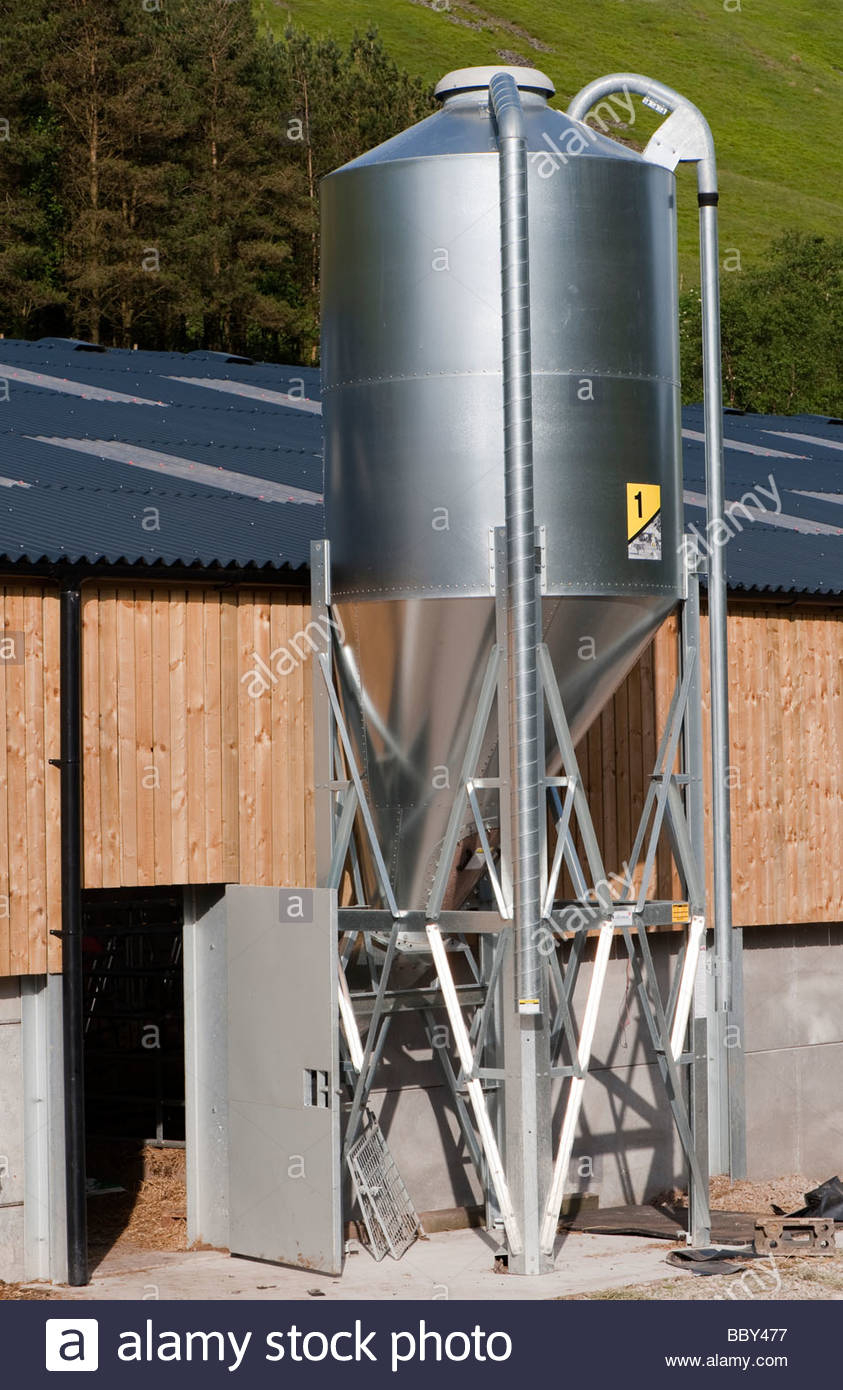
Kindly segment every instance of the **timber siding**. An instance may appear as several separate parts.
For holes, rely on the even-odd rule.
[[[9,581],[0,583],[0,622],[4,646],[0,666],[0,977],[42,973],[60,968],[59,938],[50,935],[50,929],[60,929],[60,771],[49,761],[60,757],[59,692],[59,601],[57,589]]]
[[[201,584],[87,582],[83,587],[84,887],[95,888],[235,882],[260,885],[314,881],[311,669],[306,642],[295,642],[311,618],[305,590]],[[729,615],[734,917],[738,926],[842,921],[843,910],[843,608],[828,605],[734,602]],[[49,760],[59,758],[59,601],[56,587],[9,580],[0,586],[0,621],[7,640],[0,675],[0,978],[59,969],[60,887],[59,771]],[[671,693],[675,664],[675,623],[666,624],[581,744],[578,754],[607,868],[616,872],[628,857]],[[670,859],[663,851],[654,888],[660,897],[673,895]],[[271,654],[282,648],[291,654],[273,681]],[[703,618],[703,669],[707,672],[707,627]]]
[[[731,601],[728,622],[730,705],[733,913],[735,926],[776,925],[843,921],[843,608],[826,604]],[[657,733],[664,727],[677,667],[676,622],[667,622],[578,748],[578,757],[608,872],[617,872],[628,858],[643,803],[647,777],[655,762]],[[701,623],[705,757],[705,798],[707,825],[710,811],[710,756],[707,617]],[[669,898],[674,892],[669,855],[661,849],[655,895]],[[708,833],[708,900],[711,904],[710,829]]]
[[[87,586],[83,597],[85,888],[236,882],[259,885],[310,882],[313,876],[310,663],[297,659],[285,675],[267,679],[264,694],[251,695],[256,656],[269,667],[271,652],[292,642],[310,616],[302,591],[191,586]]]

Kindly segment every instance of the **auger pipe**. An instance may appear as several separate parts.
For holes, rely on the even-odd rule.
[[[724,504],[723,429],[717,203],[719,199],[714,141],[708,122],[697,107],[668,86],[638,74],[616,73],[588,84],[569,104],[568,116],[583,121],[594,104],[623,89],[651,99],[681,119],[672,148],[666,139],[670,119],[663,124],[644,152],[646,157],[672,168],[679,162],[695,162],[697,167],[700,236],[702,333],[707,509],[708,535],[723,534]],[[715,999],[717,1012],[725,1016],[733,1006],[733,944],[731,878],[731,827],[729,785],[729,737],[726,564],[723,544],[709,546],[708,579],[712,753],[712,804],[715,961]],[[730,1151],[728,1168],[735,1174],[743,1170],[743,1155]]]
[[[639,74],[619,73],[589,83],[569,104],[568,115],[582,121],[595,103],[621,90],[634,92],[686,118],[686,136],[676,149],[674,162],[694,162],[697,166],[700,235],[707,518],[710,535],[722,533],[724,490],[717,208],[718,188],[714,142],[710,127],[699,109],[673,89]],[[723,545],[711,546],[708,580],[711,683],[713,847],[715,944],[719,967],[716,979],[717,1009],[723,1012],[731,1007],[732,981],[731,832],[728,779],[729,745],[726,588],[725,554]]]

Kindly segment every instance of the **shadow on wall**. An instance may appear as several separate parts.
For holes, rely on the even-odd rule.
[[[640,1203],[686,1185],[685,1169],[667,1098],[645,1025],[641,1019],[625,948],[621,940],[615,943],[606,982],[583,1111],[566,1193],[587,1193],[597,1197],[601,1206]],[[452,1064],[455,1060],[444,1009],[439,1008],[426,1019],[417,1014],[399,1014],[393,1020],[371,1102],[417,1210],[430,1211],[481,1203],[482,1193],[459,1123],[453,1098],[431,1044],[431,1035],[448,1046]],[[675,933],[651,937],[660,986],[665,994],[681,940]],[[594,948],[588,944],[572,1008],[575,1029],[579,1028]],[[404,961],[402,986],[430,984],[431,974]],[[554,1082],[554,1144],[559,1137],[564,1099],[562,1082]],[[571,1062],[567,1046],[563,1060]]]

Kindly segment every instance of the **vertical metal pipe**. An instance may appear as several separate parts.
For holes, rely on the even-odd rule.
[[[728,779],[729,741],[726,573],[724,545],[715,540],[723,530],[724,492],[722,398],[716,177],[712,171],[707,180],[700,165],[700,221],[703,361],[706,467],[707,520],[708,534],[715,539],[710,546],[708,586],[712,747],[712,793],[714,918],[717,971],[715,992],[717,1012],[725,1012],[731,1007],[732,977],[731,829]]]
[[[725,546],[717,541],[724,509],[724,487],[718,242],[716,177],[712,155],[710,171],[701,163],[699,177],[703,351],[707,485],[707,517],[710,538],[708,582],[712,752],[712,806],[715,951],[716,1073],[720,1113],[718,1171],[728,1171],[735,1180],[746,1172],[742,1042],[743,1010],[740,990],[742,934],[734,931],[732,917],[730,789],[728,779],[730,757],[727,640],[727,598]],[[737,1031],[727,1047],[726,1028],[732,1026]]]
[[[708,916],[705,900],[705,853],[704,751],[701,684],[700,582],[697,562],[687,557],[687,595],[680,611],[681,669],[686,671],[689,661],[693,661],[691,685],[683,726],[683,754],[682,769],[689,779],[686,790],[686,811],[692,849],[696,862],[703,898],[692,905],[692,910]],[[720,1149],[709,1137],[708,1073],[708,976],[706,968],[707,947],[703,940],[697,982],[702,997],[695,997],[691,1021],[691,1046],[693,1055],[689,1079],[689,1112],[698,1165],[704,1181],[702,1190],[696,1182],[692,1172],[689,1176],[689,1234],[694,1245],[708,1244],[710,1239],[710,1213],[708,1201],[709,1154]]]
[[[512,75],[498,72],[490,81],[490,101],[498,130],[500,194],[504,445],[507,672],[507,742],[509,750],[514,937],[514,1008],[506,1012],[506,1113],[508,1174],[517,1203],[521,1249],[509,1237],[511,1272],[537,1275],[549,1267],[540,1240],[541,1210],[549,1158],[547,1029],[542,1015],[542,964],[536,941],[541,905],[541,864],[540,795],[544,769],[539,767],[539,719],[537,661],[538,634],[532,444],[532,394],[526,137],[520,95]]]
[[[518,1009],[521,1014],[539,1013],[541,997],[541,964],[535,936],[540,919],[540,846],[538,738],[538,708],[535,531],[533,494],[531,345],[526,141],[520,95],[511,73],[497,73],[490,81],[490,99],[498,130],[500,182],[504,436],[505,504],[508,610],[509,720],[513,786],[513,821],[514,915]]]
[[[718,1129],[721,1152],[716,1157],[718,1171],[728,1171],[735,1180],[745,1174],[745,1128],[743,1114],[743,1048],[740,1030],[743,1025],[743,1010],[736,986],[741,977],[741,934],[734,931],[732,917],[730,791],[728,781],[730,749],[729,726],[727,636],[727,595],[725,546],[717,540],[723,530],[724,488],[717,189],[713,149],[709,159],[701,162],[698,169],[701,262],[703,365],[706,452],[707,521],[710,540],[708,586],[712,756],[712,803],[715,973],[715,1102],[720,1112]],[[728,1051],[726,1030],[730,1025],[737,1028],[737,1038],[730,1038]]]
[[[60,598],[60,764],[62,940],[67,1230],[67,1276],[69,1285],[78,1286],[88,1283],[87,1242],[84,1072],[84,995],[82,954],[82,752],[81,655],[81,592],[77,581],[63,582]]]

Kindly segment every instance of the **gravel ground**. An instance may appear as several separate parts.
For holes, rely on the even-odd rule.
[[[843,1300],[843,1250],[834,1256],[808,1257],[765,1258],[749,1262],[742,1274],[701,1276],[690,1275],[680,1280],[669,1280],[572,1296],[569,1301],[615,1300],[628,1301],[724,1301],[749,1302],[755,1299],[775,1301]]]
[[[45,1287],[43,1291],[34,1289],[31,1285],[26,1285],[18,1283],[6,1283],[0,1280],[0,1301],[18,1300],[37,1301],[49,1301],[61,1298],[61,1293]]]

